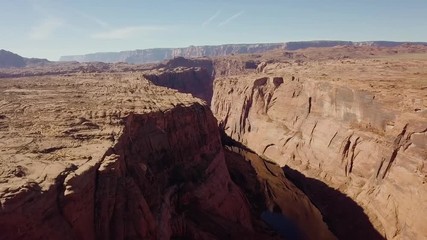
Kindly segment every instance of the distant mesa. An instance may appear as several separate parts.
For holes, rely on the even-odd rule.
[[[60,58],[60,61],[96,62],[107,62],[109,63],[124,62],[136,64],[153,63],[157,63],[177,57],[193,58],[208,57],[217,57],[235,54],[263,53],[264,52],[276,49],[283,48],[284,44],[282,43],[265,43],[261,44],[231,44],[212,46],[192,46],[184,48],[160,48],[139,50],[115,52],[107,52],[93,53],[84,55],[64,56]]]
[[[350,42],[352,41],[296,41],[298,42],[276,43],[242,44],[230,44],[211,46],[191,46],[184,48],[159,48],[128,51],[114,52],[102,52],[83,55],[61,56],[60,61],[96,62],[102,62],[111,63],[124,62],[134,64],[157,63],[177,57],[193,58],[208,57],[218,57],[236,54],[250,54],[261,53],[277,49],[283,49],[291,51],[308,48],[330,47],[341,46],[365,46],[388,47],[393,47],[405,44],[427,45],[427,43],[421,42],[404,42],[382,41]]]
[[[12,52],[1,49],[0,52],[0,68],[19,68],[29,66],[38,66],[47,64],[50,62],[46,59],[30,58],[25,58],[19,55]]]

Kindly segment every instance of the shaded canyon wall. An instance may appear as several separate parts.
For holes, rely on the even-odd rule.
[[[46,171],[46,177],[54,179],[53,184],[45,190],[36,183],[21,188],[20,193],[2,197],[0,216],[0,239],[169,239],[173,237],[183,237],[191,239],[213,239],[225,236],[264,236],[255,234],[247,201],[237,186],[232,182],[228,173],[215,119],[207,107],[196,103],[189,107],[176,107],[167,111],[144,114],[132,113],[124,119],[124,125],[120,138],[100,159],[90,159],[82,166],[69,166],[58,174],[53,163]]]

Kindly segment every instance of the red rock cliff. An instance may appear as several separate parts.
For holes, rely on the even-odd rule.
[[[356,85],[335,83],[331,81],[316,81],[309,77],[299,78],[286,73],[287,69],[278,74],[270,68],[270,75],[257,74],[224,78],[215,80],[212,109],[225,133],[236,141],[242,143],[261,155],[276,162],[282,166],[286,165],[297,170],[313,180],[326,182],[334,191],[347,195],[362,207],[377,231],[388,239],[420,239],[427,238],[427,228],[425,228],[427,205],[426,165],[427,147],[427,118],[420,113],[398,110],[401,99],[395,98],[395,110],[382,100],[375,97],[375,93],[360,89]],[[349,224],[343,224],[345,216],[337,222],[339,237],[358,239],[362,237],[381,238],[381,235],[366,235],[366,229],[358,223],[355,215],[349,215]],[[319,206],[327,218],[339,219],[339,215],[330,215],[346,198],[343,194],[342,201],[332,195]]]
[[[178,91],[186,93],[190,93],[194,96],[200,98],[204,100],[209,104],[212,97],[212,87],[213,79],[211,70],[204,68],[197,67],[193,68],[181,67],[170,69],[166,69],[162,68],[152,71],[143,75],[143,76],[155,84],[155,85],[162,86],[178,90]]]
[[[136,75],[118,74],[113,77],[108,74],[94,76],[88,75],[62,77],[60,82],[57,77],[45,77],[41,80],[33,79],[21,79],[17,89],[15,79],[2,81],[0,88],[6,92],[0,120],[1,151],[0,214],[0,239],[169,239],[175,237],[191,239],[218,239],[243,237],[268,238],[270,236],[255,232],[253,220],[245,196],[231,180],[227,169],[215,119],[208,107],[189,95],[151,85],[145,80],[138,80]],[[24,111],[16,110],[20,104],[26,106]]]

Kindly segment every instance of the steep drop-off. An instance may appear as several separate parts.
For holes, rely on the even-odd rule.
[[[307,196],[302,192],[289,180],[285,176],[281,168],[276,164],[261,158],[256,154],[248,150],[241,147],[231,146],[226,146],[225,151],[225,156],[227,165],[233,180],[244,192],[251,204],[251,208],[255,215],[259,216],[285,239],[335,239],[335,237],[324,223],[321,215],[318,209],[314,207]],[[226,144],[234,144],[229,140],[225,140]]]
[[[46,77],[39,79],[3,80],[0,86],[5,98],[2,102],[0,124],[1,143],[0,222],[0,239],[168,239],[174,237],[181,237],[193,239],[206,239],[242,236],[258,236],[245,197],[229,177],[217,128],[216,121],[208,107],[190,96],[154,86],[134,75],[120,74],[113,76],[106,74],[96,76],[89,74],[77,77]]]
[[[341,239],[381,239],[382,235],[388,239],[422,239],[427,237],[427,232],[425,227],[427,206],[426,164],[427,148],[427,124],[425,111],[411,112],[407,107],[398,108],[399,104],[397,99],[394,107],[385,103],[391,96],[386,94],[388,98],[363,89],[359,85],[336,81],[315,80],[307,74],[303,77],[295,76],[288,63],[281,71],[275,70],[281,66],[277,65],[266,69],[266,73],[228,77],[215,80],[212,109],[219,122],[220,126],[229,137],[282,166],[286,174],[305,190],[322,212],[332,229]],[[328,65],[318,66],[324,74],[320,79],[327,79]],[[301,73],[310,66],[298,66]],[[354,213],[348,210],[350,205],[354,206]],[[370,221],[376,229],[369,229]]]
[[[200,100],[174,90],[155,86],[139,74],[127,73],[79,74],[72,75],[34,77],[15,79],[3,79],[0,83],[0,91],[4,97],[0,103],[0,239],[241,239],[278,239],[278,235],[261,222],[259,209],[233,181],[228,170],[216,120],[208,106]],[[302,193],[286,180],[282,173],[275,183],[269,182],[270,193],[265,211],[282,209],[281,213],[290,218],[290,223],[304,239],[317,239],[319,235],[327,239],[334,239],[317,210]],[[264,177],[276,179],[264,171]]]
[[[195,97],[205,100],[209,105],[212,98],[212,89],[213,79],[212,75],[207,68],[191,67],[192,68],[178,67],[177,68],[167,69],[163,68],[151,71],[148,73],[144,73],[144,77],[149,80],[156,85],[170,88],[175,89],[181,92],[186,93],[191,93]]]

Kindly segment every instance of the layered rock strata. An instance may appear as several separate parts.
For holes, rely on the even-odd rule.
[[[356,226],[340,232],[337,236],[346,239],[368,238],[407,239],[420,239],[427,238],[427,231],[425,227],[427,206],[427,169],[425,168],[427,159],[427,97],[422,91],[422,76],[427,74],[424,70],[427,62],[416,56],[413,60],[405,56],[404,62],[394,59],[361,60],[344,62],[318,62],[299,64],[286,63],[269,65],[265,68],[264,73],[215,79],[212,109],[223,131],[234,140],[252,149],[258,154],[277,163],[281,166],[294,169],[312,179],[326,183],[330,189],[338,192],[345,201],[345,194],[361,206],[362,215],[366,214],[379,234],[373,232],[369,233],[357,219],[346,221],[336,221],[332,228],[347,228],[339,224],[351,222]],[[340,201],[325,201],[319,207],[324,215],[333,219],[330,213]],[[286,172],[295,178],[299,177],[291,169]],[[342,218],[352,218],[352,216],[341,214]]]
[[[97,61],[114,63],[115,62],[124,62],[141,64],[148,63],[159,62],[177,57],[193,58],[200,57],[212,57],[225,56],[234,54],[257,53],[265,52],[270,50],[282,48],[285,44],[281,43],[261,43],[259,44],[229,44],[213,46],[191,46],[183,48],[168,48],[146,49],[130,51],[114,52],[105,52],[88,54],[84,55],[66,56],[61,57],[59,61],[97,62]]]
[[[193,67],[188,68],[184,67],[178,67],[176,68],[162,68],[151,71],[147,73],[144,73],[144,77],[146,78],[156,85],[170,88],[175,89],[181,92],[190,93],[194,96],[205,100],[209,105],[212,98],[213,87],[212,86],[213,82],[213,78],[212,74],[207,68]]]
[[[3,79],[0,83],[1,100],[0,107],[0,239],[238,239],[277,239],[277,235],[267,228],[252,211],[253,207],[239,187],[232,180],[228,172],[216,121],[208,106],[201,100],[175,90],[155,86],[140,74],[124,73],[106,74],[93,73],[11,79]],[[318,214],[309,222],[314,224],[315,228],[299,226],[310,236],[318,234],[332,237]],[[312,205],[307,205],[306,213],[318,213]]]
[[[2,81],[1,88],[2,93],[0,126],[1,142],[0,239],[169,239],[173,237],[182,237],[194,239],[210,239],[225,236],[257,236],[253,229],[252,217],[245,197],[229,177],[214,117],[208,108],[191,96],[151,85],[146,81],[133,76],[104,74],[95,76],[49,77],[38,80],[33,79],[7,80]]]

